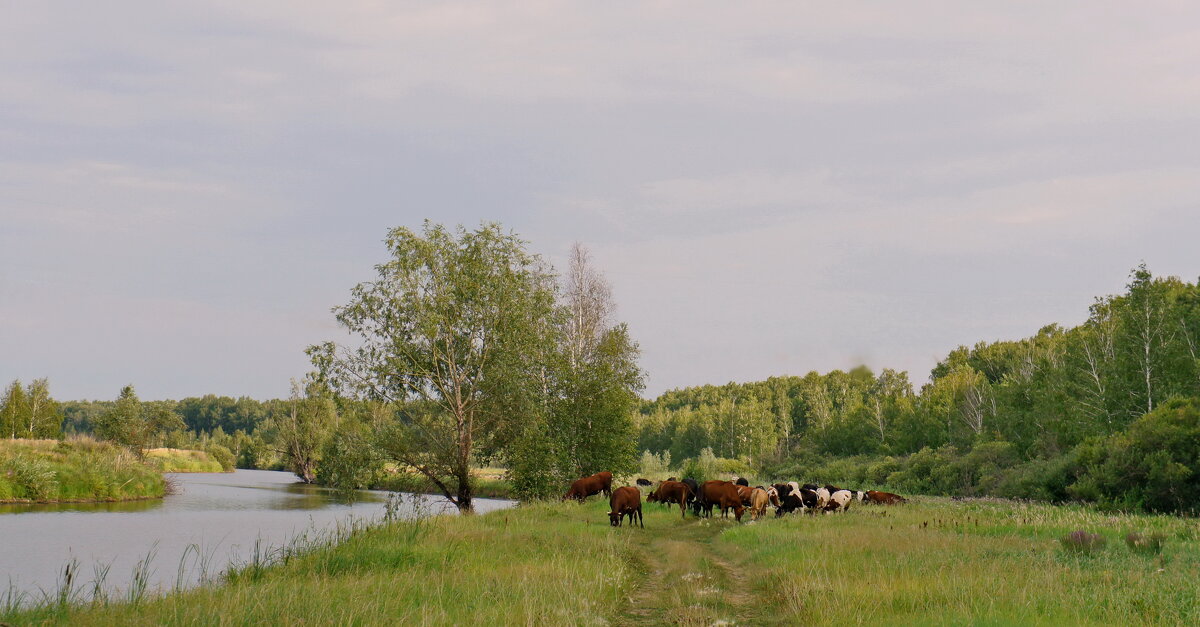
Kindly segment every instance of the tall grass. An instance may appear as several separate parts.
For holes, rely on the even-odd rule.
[[[205,451],[167,448],[148,449],[145,454],[145,462],[157,471],[165,473],[203,473],[232,472],[232,466],[224,467],[221,462],[214,458]]]
[[[130,452],[106,442],[99,442],[86,438],[74,438],[63,441],[51,440],[0,440],[0,502],[102,501],[162,497],[167,486],[160,474],[142,463]]]

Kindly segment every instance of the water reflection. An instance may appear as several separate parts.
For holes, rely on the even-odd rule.
[[[0,515],[37,512],[140,512],[163,507],[163,499],[145,499],[147,500],[91,503],[49,503],[27,504],[0,504]]]

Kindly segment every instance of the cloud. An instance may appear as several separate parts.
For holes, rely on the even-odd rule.
[[[1055,5],[1015,3],[983,8],[945,1],[866,6],[697,3],[383,3],[365,0],[332,4],[220,1],[193,5],[22,5],[0,22],[0,287],[0,347],[16,377],[52,369],[65,390],[117,389],[139,363],[154,363],[162,395],[236,390],[260,396],[283,394],[296,366],[291,352],[325,336],[332,306],[379,261],[385,228],[424,220],[471,224],[498,219],[552,258],[578,239],[591,244],[616,287],[622,313],[642,340],[652,388],[851,366],[858,356],[922,372],[955,343],[1030,333],[1046,322],[1078,320],[1092,296],[1121,288],[1128,268],[1144,257],[1156,272],[1194,275],[1198,161],[1196,154],[1200,9],[1191,3]],[[111,369],[79,366],[78,345],[127,354]],[[193,356],[174,383],[162,345]],[[237,346],[254,346],[261,357],[221,358]],[[64,339],[43,348],[24,335]],[[100,331],[125,343],[90,341]]]

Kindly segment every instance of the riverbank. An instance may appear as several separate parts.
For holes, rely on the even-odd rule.
[[[965,502],[929,498],[898,507],[858,507],[843,515],[771,519],[743,525],[726,520],[679,519],[679,511],[644,505],[646,529],[608,526],[607,503],[596,499],[582,506],[571,503],[534,504],[486,515],[392,523],[358,533],[338,546],[295,557],[272,569],[246,569],[226,583],[139,603],[47,608],[0,618],[14,624],[46,621],[67,624],[232,624],[275,623],[452,625],[457,624],[639,625],[788,624],[1197,624],[1200,620],[1200,541],[1195,520],[1163,516],[1111,515],[1084,508],[983,501]],[[1108,542],[1089,553],[1064,547],[1059,538],[1079,528],[1102,535]],[[1129,548],[1123,539],[1131,532],[1162,539],[1160,547]]]
[[[422,494],[442,495],[442,491],[425,476],[410,472],[394,472],[385,475],[369,485],[369,489]],[[506,470],[494,468],[478,468],[472,470],[474,492],[473,497],[479,498],[515,500],[515,496],[510,482],[504,478]]]
[[[0,503],[37,502],[41,503],[133,500],[163,497],[167,484],[161,474],[143,463],[127,450],[109,443],[86,439],[54,440],[11,440],[0,440]]]
[[[233,472],[234,468],[231,459],[228,464],[224,465],[205,451],[168,448],[156,448],[145,451],[145,462],[161,473],[210,473]]]

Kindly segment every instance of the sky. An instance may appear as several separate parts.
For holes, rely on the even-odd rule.
[[[821,3],[613,2],[236,2],[5,3],[0,9],[0,382],[48,377],[55,399],[110,399],[131,382],[144,400],[209,394],[276,399],[309,369],[304,347],[343,336],[330,312],[387,257],[382,241],[390,227],[499,221],[560,269],[574,241],[585,244],[613,287],[618,313],[641,346],[649,398],[669,388],[866,366],[907,370],[918,388],[936,362],[957,345],[1025,337],[1047,324],[1079,325],[1095,297],[1122,291],[1134,265],[1194,282],[1200,274],[1200,7],[1191,2]]]

